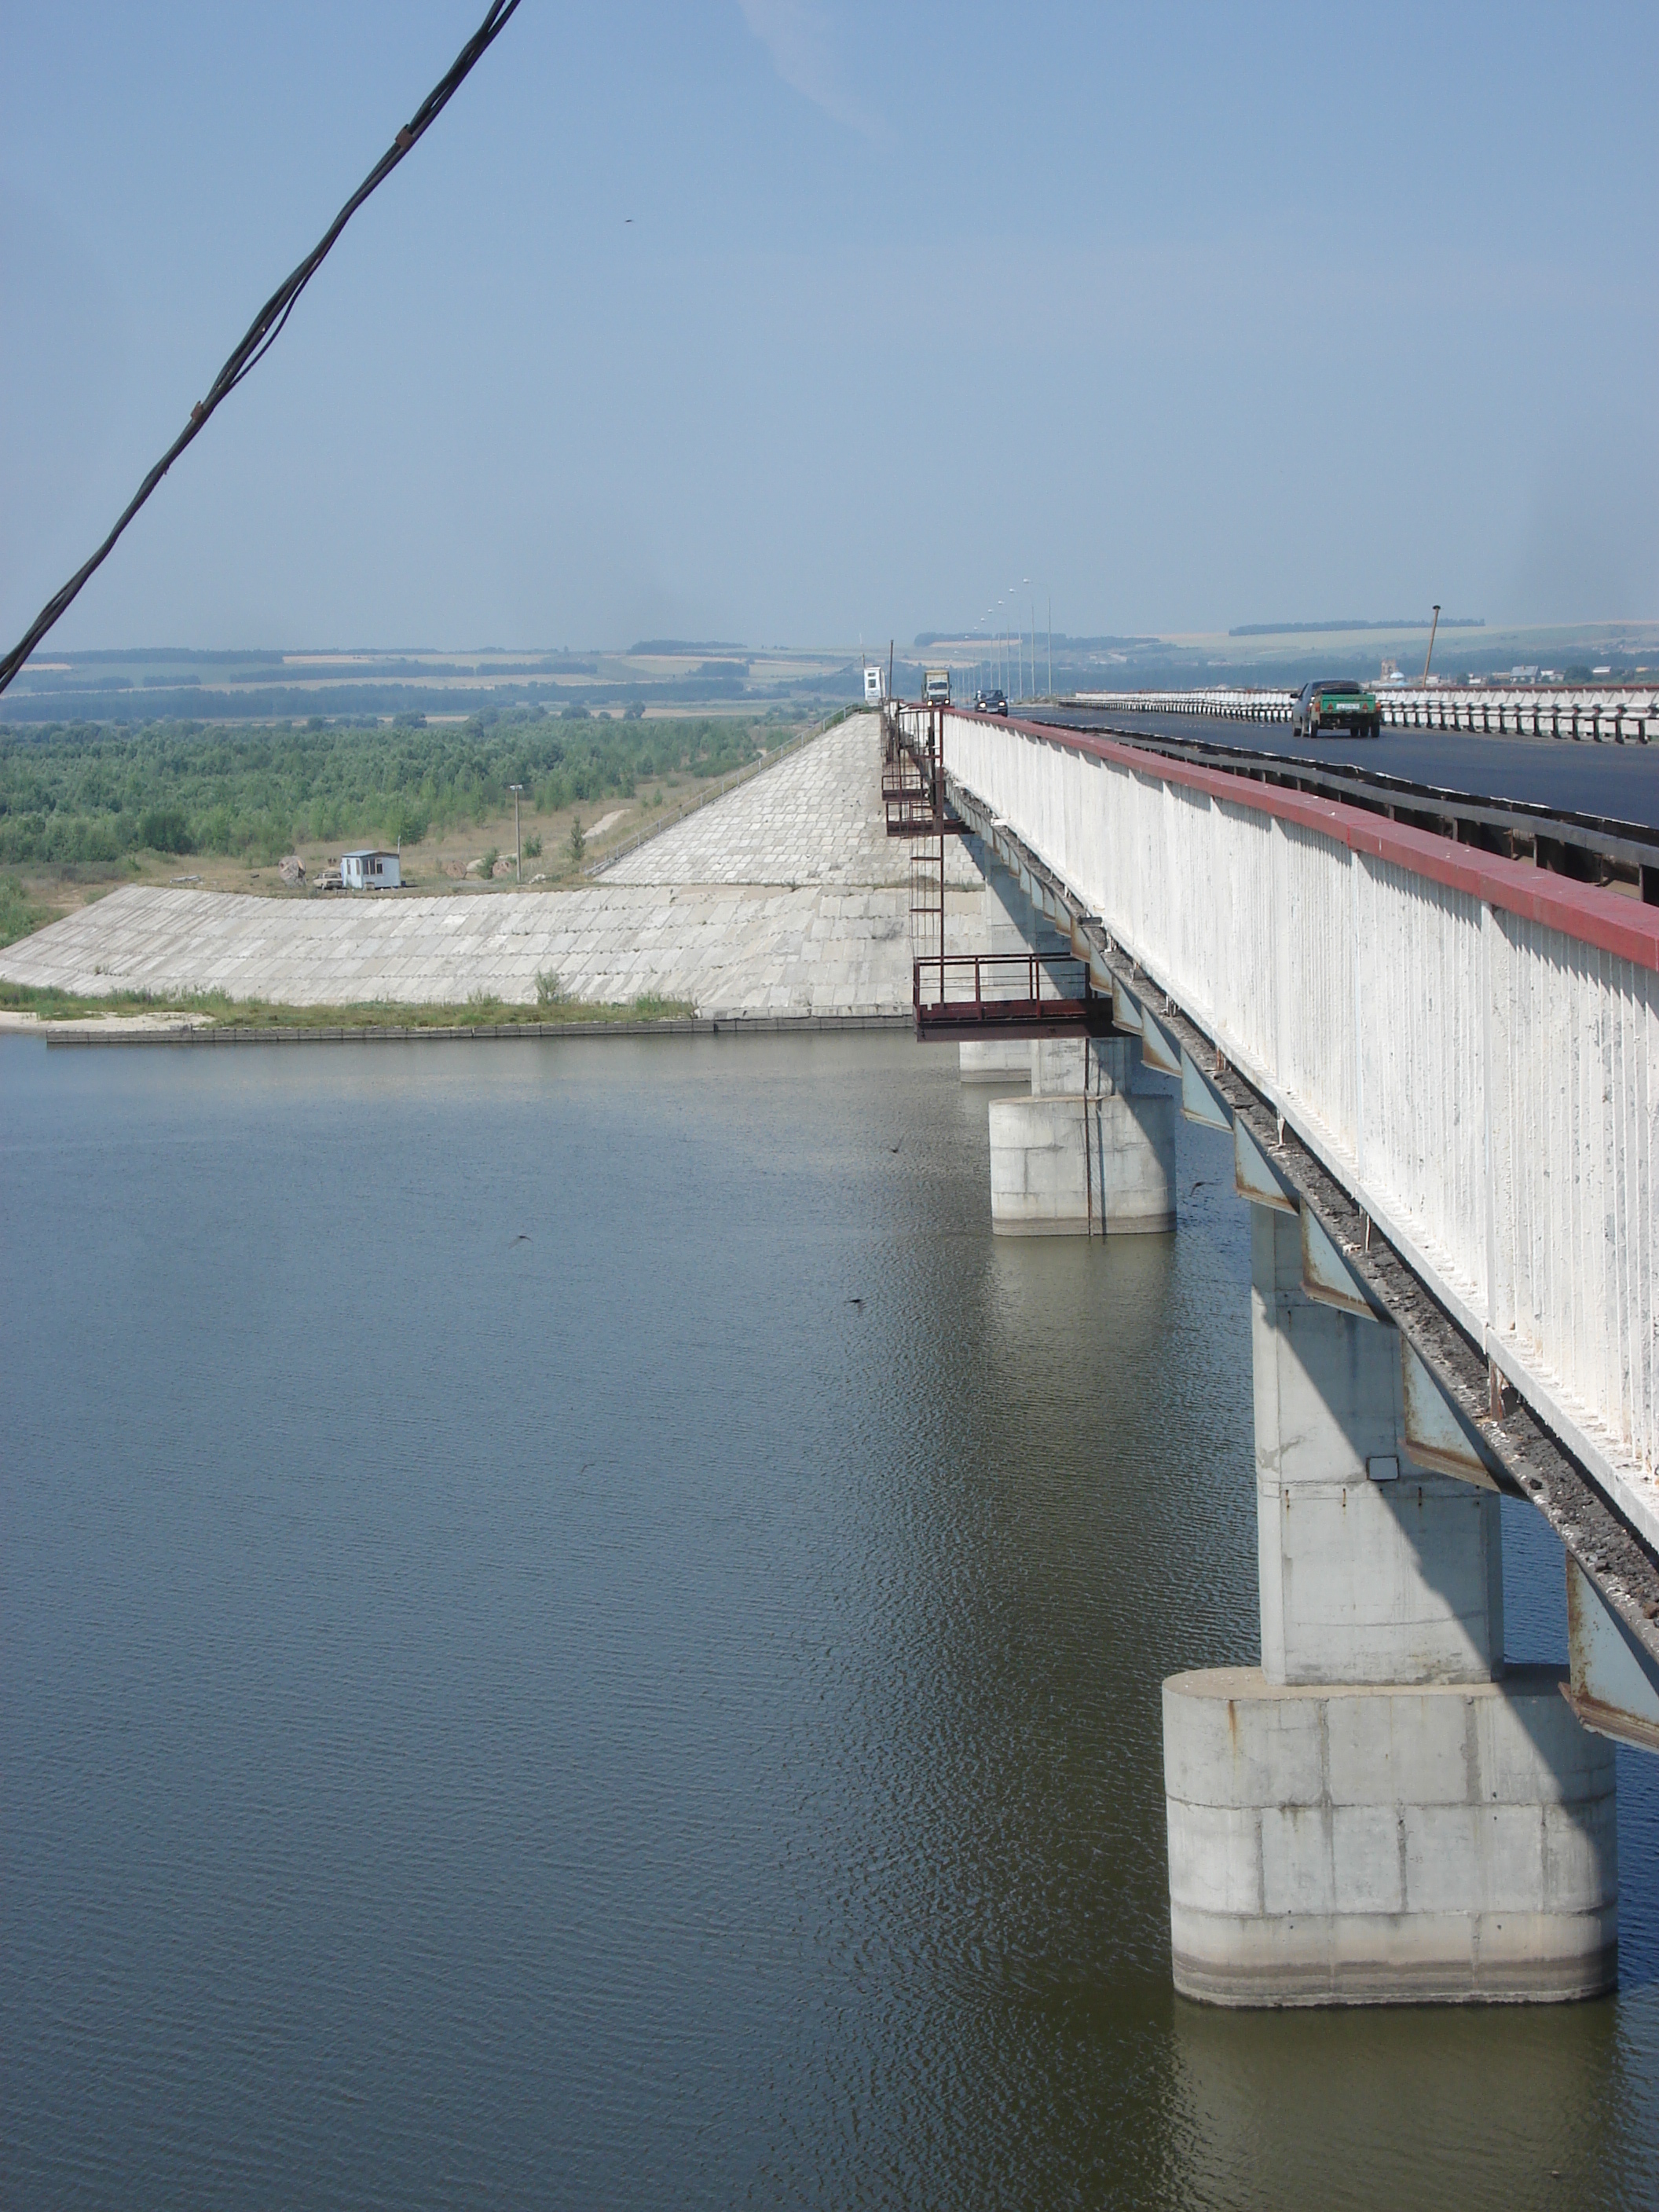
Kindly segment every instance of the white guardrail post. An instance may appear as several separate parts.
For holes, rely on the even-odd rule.
[[[1416,686],[1383,684],[1375,687],[1383,725],[1397,728],[1430,728],[1587,742],[1649,744],[1659,741],[1659,690],[1651,686]],[[1281,689],[1217,687],[1203,690],[1078,691],[1071,703],[1108,712],[1167,714],[1214,720],[1242,720],[1262,723],[1289,722],[1297,694]]]

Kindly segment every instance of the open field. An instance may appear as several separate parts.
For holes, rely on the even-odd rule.
[[[971,634],[924,634],[926,659],[951,665],[960,690],[988,681],[1006,683],[1011,698],[1089,690],[1243,684],[1298,685],[1311,678],[1339,675],[1375,679],[1389,660],[1413,677],[1420,674],[1430,639],[1430,611],[1425,608],[1420,621],[1374,625],[1298,625],[1276,629],[1251,623],[1230,631],[1082,637],[1038,629],[1018,643],[1005,641],[1000,661],[988,639]],[[1508,675],[1513,668],[1551,669],[1563,681],[1624,680],[1659,672],[1659,623],[1647,621],[1522,627],[1462,622],[1449,609],[1434,642],[1433,671],[1448,677]]]
[[[458,722],[475,714],[574,709],[642,715],[704,714],[805,717],[862,694],[854,647],[760,649],[719,641],[647,640],[624,650],[340,651],[40,650],[0,703],[0,723],[33,724],[58,720],[107,720],[137,726],[155,720],[391,717],[416,710],[431,720]]]
[[[457,729],[162,726],[131,735],[85,726],[0,736],[0,945],[124,885],[186,885],[290,898],[311,896],[321,871],[356,845],[397,847],[409,891],[483,891],[517,881],[512,784],[520,783],[524,885],[569,885],[605,854],[777,755],[801,733],[794,723],[702,717],[569,720],[526,714],[470,721]],[[306,885],[283,884],[275,864],[289,854],[304,862]]]

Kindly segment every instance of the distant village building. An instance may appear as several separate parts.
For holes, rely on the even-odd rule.
[[[343,888],[368,890],[401,887],[400,859],[396,851],[367,849],[342,854],[340,870]]]

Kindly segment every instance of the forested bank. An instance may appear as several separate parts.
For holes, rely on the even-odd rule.
[[[482,823],[510,804],[509,786],[522,784],[532,811],[549,812],[608,797],[632,798],[641,780],[667,775],[720,776],[744,766],[792,734],[789,726],[733,718],[589,719],[529,713],[428,727],[415,716],[389,726],[158,724],[131,733],[84,724],[0,734],[0,864],[112,862],[131,853],[246,854],[269,861],[301,841],[375,841],[407,846],[470,821]]]

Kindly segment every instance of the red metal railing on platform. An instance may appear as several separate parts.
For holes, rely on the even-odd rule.
[[[913,998],[919,1038],[1103,1036],[1112,1033],[1111,997],[1095,990],[1085,960],[1026,954],[918,954],[913,960]]]

